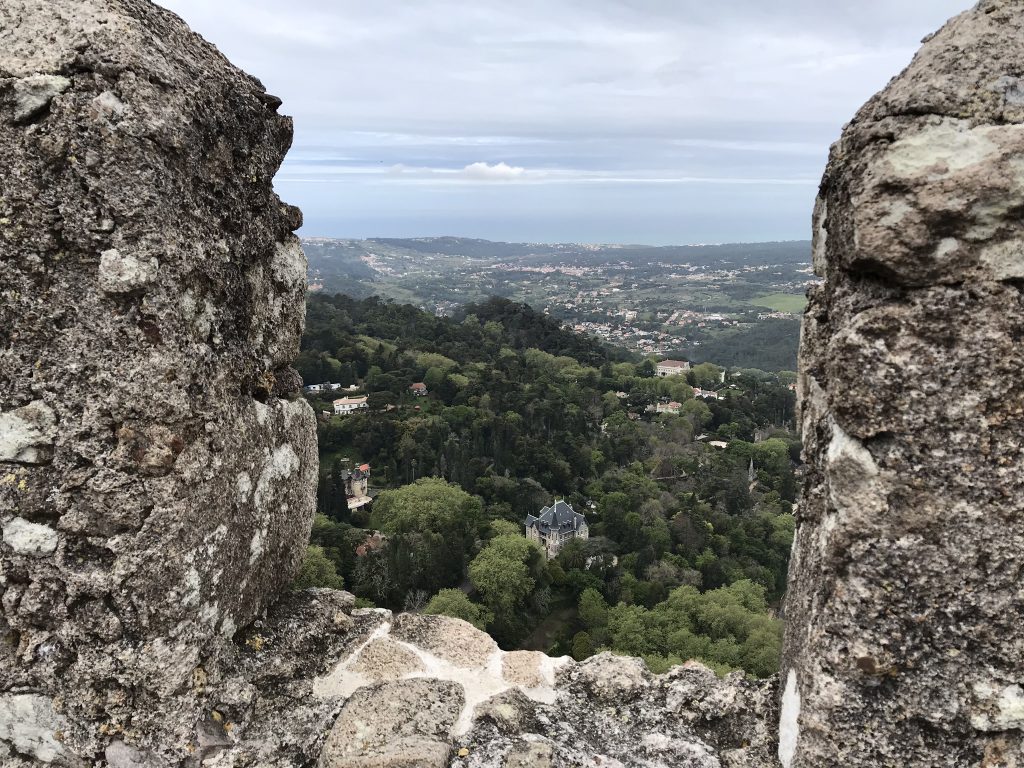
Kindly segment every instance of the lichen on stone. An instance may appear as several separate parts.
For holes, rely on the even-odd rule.
[[[143,0],[12,0],[0,3],[0,260],[4,289],[0,312],[0,478],[15,477],[0,484],[0,701],[0,744],[32,729],[52,701],[62,720],[59,736],[34,739],[35,759],[70,765],[127,762],[137,752],[169,766],[219,748],[205,719],[234,648],[229,628],[248,626],[288,586],[304,554],[313,512],[316,469],[315,419],[304,401],[290,402],[281,387],[259,393],[262,381],[291,381],[287,366],[297,353],[304,315],[304,258],[293,232],[301,218],[273,192],[272,180],[291,142],[291,120],[277,113],[278,101],[168,11]],[[199,688],[188,684],[200,664],[211,682]],[[242,475],[249,478],[253,493],[240,493]],[[10,704],[31,693],[32,707]]]
[[[291,142],[291,121],[277,112],[280,102],[167,11],[145,0],[0,0],[0,263],[5,281],[0,330],[0,764],[123,768],[433,766],[511,768],[576,765],[719,768],[1020,764],[1023,727],[1020,555],[1024,542],[1023,337],[1024,211],[1024,14],[1018,0],[984,0],[928,40],[909,68],[859,112],[833,150],[813,216],[813,266],[825,283],[812,290],[802,332],[799,392],[808,474],[799,512],[786,605],[785,683],[718,675],[695,661],[652,675],[642,660],[602,653],[583,662],[500,648],[490,636],[457,619],[354,608],[354,596],[335,590],[286,591],[305,551],[313,514],[317,467],[315,422],[291,367],[303,329],[304,256],[295,235],[302,215],[276,198],[271,182]]]
[[[1024,111],[1019,95],[1019,73],[1024,70],[1024,8],[1014,0],[984,0],[929,37],[908,68],[860,110],[834,145],[814,209],[814,267],[825,283],[812,289],[802,331],[799,384],[803,438],[809,469],[799,509],[785,605],[784,688],[779,754],[785,768],[899,765],[1014,765],[1024,749],[1018,693],[1024,658],[1018,619],[1024,607],[1018,576],[1024,533],[1024,478],[1018,470],[1024,461],[1024,349],[1024,307],[1019,280],[1024,273],[1024,164]]]

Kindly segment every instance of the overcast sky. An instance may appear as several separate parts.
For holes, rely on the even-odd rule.
[[[809,238],[811,205],[830,144],[857,108],[909,62],[922,37],[971,4],[970,0],[490,0],[160,0],[285,102],[280,111],[295,117],[295,143],[275,182],[281,196],[305,211],[303,234],[345,237],[455,235],[522,241],[687,243]]]

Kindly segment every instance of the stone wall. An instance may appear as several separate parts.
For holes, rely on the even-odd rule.
[[[304,259],[293,234],[301,215],[277,199],[270,182],[291,142],[291,122],[276,113],[280,102],[169,13],[145,0],[0,0],[0,765],[141,768],[258,766],[519,768],[569,765],[730,768],[841,766],[1024,766],[1024,650],[1017,625],[1022,611],[1024,352],[1024,163],[1024,5],[1018,0],[986,0],[929,39],[910,67],[858,113],[832,151],[815,214],[814,266],[825,282],[812,292],[803,330],[799,387],[809,475],[799,513],[786,613],[788,624],[781,682],[720,678],[693,661],[656,677],[639,660],[602,654],[579,664],[530,652],[502,652],[487,635],[458,620],[353,609],[353,596],[328,589],[281,593],[295,573],[310,530],[317,461],[313,418],[290,367],[303,324]]]
[[[259,82],[239,71],[172,14],[144,0],[0,0],[0,663],[0,764],[9,751],[34,760],[89,764],[116,737],[186,755],[206,705],[206,685],[237,628],[250,623],[296,572],[311,526],[317,457],[313,414],[302,399],[287,399],[300,382],[288,365],[297,351],[304,315],[305,259],[294,234],[301,215],[278,199],[270,183],[291,141],[291,124]]]
[[[766,768],[774,764],[775,687],[772,681],[749,681],[739,672],[722,679],[695,661],[655,677],[639,659],[602,654],[580,663],[531,651],[502,652],[489,635],[460,620],[440,616],[396,615],[377,609],[351,609],[352,597],[343,592],[311,589],[276,603],[265,622],[241,632],[234,674],[222,682],[223,700],[215,710],[232,725],[230,738],[222,739],[212,765],[339,768],[555,768],[570,766],[670,768]]]
[[[1024,604],[1020,578],[1024,535],[1024,376],[1024,79],[1024,5],[1018,0],[985,0],[929,38],[910,66],[859,111],[832,149],[814,216],[814,266],[825,283],[812,291],[803,326],[799,387],[804,445],[811,471],[800,505],[787,599],[780,757],[784,766],[1010,766],[1024,764],[1024,647],[1019,626]]]
[[[582,664],[528,652],[502,653],[488,635],[459,620],[353,610],[353,596],[323,589],[278,596],[295,574],[309,534],[317,469],[314,419],[290,367],[303,325],[305,261],[294,234],[301,215],[275,197],[271,180],[291,142],[291,121],[277,114],[278,102],[171,14],[144,0],[0,0],[0,600],[0,762],[5,768],[38,765],[168,768],[172,766],[354,767],[575,765],[724,766],[769,765],[774,751],[772,684],[719,678],[697,663],[656,678],[637,660],[602,656]]]

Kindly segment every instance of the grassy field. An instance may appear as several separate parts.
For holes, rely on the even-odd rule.
[[[748,300],[751,305],[766,307],[778,312],[794,313],[798,313],[803,311],[806,305],[806,298],[802,295],[783,293],[773,293]]]

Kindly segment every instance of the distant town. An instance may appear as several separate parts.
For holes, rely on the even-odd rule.
[[[768,369],[794,368],[797,330],[807,287],[817,281],[810,268],[808,243],[773,243],[663,248],[577,244],[512,244],[454,238],[423,238],[403,240],[348,240],[309,237],[302,242],[309,260],[310,290],[364,297],[375,294],[408,303],[439,315],[454,315],[466,304],[494,295],[521,301],[560,320],[574,330],[646,355],[672,355]]]

